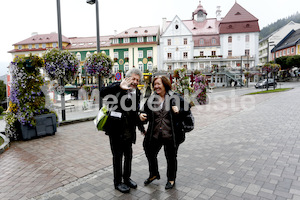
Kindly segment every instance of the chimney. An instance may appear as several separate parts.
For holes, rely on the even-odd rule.
[[[216,13],[216,15],[217,21],[221,21],[221,11],[220,6],[217,6]]]
[[[166,30],[167,26],[166,28],[166,21],[167,19],[166,18],[162,18],[162,33]]]

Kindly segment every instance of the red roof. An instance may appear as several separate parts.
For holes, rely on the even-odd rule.
[[[49,34],[42,34],[34,35],[24,40],[14,44],[12,45],[19,45],[34,44],[49,43],[53,43],[58,42],[58,34],[56,33],[51,33]],[[62,35],[62,42],[70,43],[70,40],[66,37]]]
[[[253,32],[258,32],[260,31],[258,23],[258,19],[241,6],[237,3],[236,2],[227,14],[223,19],[220,24],[220,34],[232,33]]]
[[[69,38],[70,42],[70,43],[67,47],[67,49],[80,49],[93,48],[97,47],[97,37],[93,36],[94,37],[75,37]],[[105,47],[110,46],[110,42],[109,38],[112,36],[100,36],[100,47]]]
[[[156,36],[159,34],[159,26],[151,26],[143,27],[139,26],[141,27],[136,27],[128,29],[116,35],[111,37],[112,38],[120,38],[137,37]]]

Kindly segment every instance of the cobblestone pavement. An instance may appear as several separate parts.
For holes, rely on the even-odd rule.
[[[57,135],[24,142],[14,142],[9,150],[0,156],[0,199],[106,199],[231,199],[300,199],[300,174],[299,170],[300,146],[300,128],[298,124],[300,117],[300,86],[287,92],[259,95],[223,97],[217,98],[208,105],[192,107],[196,122],[195,130],[187,134],[186,141],[180,146],[178,156],[178,173],[175,187],[167,192],[164,188],[166,181],[166,161],[162,150],[159,155],[159,163],[161,178],[146,186],[142,183],[148,176],[148,165],[142,149],[142,136],[138,134],[138,140],[134,148],[134,156],[132,168],[132,179],[138,183],[138,189],[132,189],[129,194],[122,194],[113,188],[113,180],[111,161],[111,155],[107,136],[95,130],[92,122],[85,122],[59,127]]]

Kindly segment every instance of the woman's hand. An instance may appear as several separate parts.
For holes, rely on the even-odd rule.
[[[142,121],[146,121],[147,119],[147,114],[143,113],[142,112],[139,116],[140,120]]]
[[[177,106],[172,106],[172,109],[174,113],[178,114],[179,112],[179,110]]]

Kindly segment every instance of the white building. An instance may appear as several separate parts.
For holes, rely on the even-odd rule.
[[[198,8],[192,14],[192,20],[182,20],[177,16],[171,21],[163,20],[160,42],[160,70],[169,71],[179,68],[184,67],[190,70],[199,70],[207,74],[210,79],[210,72],[215,70],[218,74],[210,80],[216,82],[219,86],[227,85],[232,79],[236,80],[237,76],[232,74],[229,70],[234,70],[240,67],[250,69],[258,64],[258,50],[259,32],[258,19],[251,14],[236,2],[223,19],[221,17],[221,11],[219,5],[216,10],[216,18],[207,18],[207,12],[199,2]],[[226,73],[224,72],[226,68]]]
[[[274,47],[276,45],[292,30],[294,29],[295,30],[300,29],[300,24],[292,21],[290,22],[281,28],[272,33],[268,36],[264,38],[259,41],[259,65],[263,65],[263,64],[272,60],[271,53],[271,51]]]

